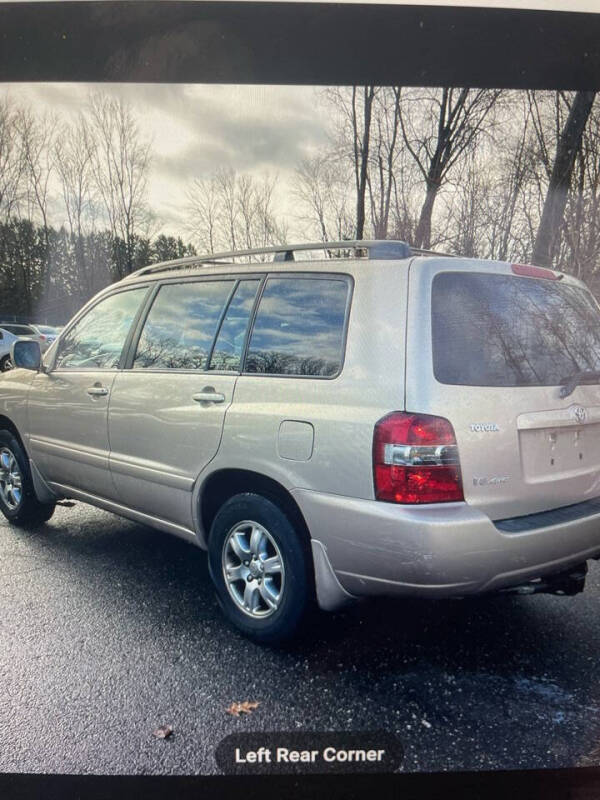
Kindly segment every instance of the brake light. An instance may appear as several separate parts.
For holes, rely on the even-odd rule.
[[[562,275],[546,268],[533,265],[516,263],[511,265],[513,274],[521,276],[547,279],[552,280],[560,280]]]
[[[434,503],[460,501],[464,499],[458,451],[453,427],[449,421],[441,417],[403,412],[393,412],[380,420],[375,426],[373,444],[373,468],[376,500],[407,504]]]

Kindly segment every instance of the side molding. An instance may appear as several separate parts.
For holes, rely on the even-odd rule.
[[[341,585],[330,563],[325,547],[319,540],[311,539],[314,566],[317,601],[320,608],[326,611],[335,611],[354,602],[358,599],[346,591]]]
[[[30,458],[30,469],[35,493],[39,502],[44,503],[49,503],[54,502],[62,498],[50,489],[46,482],[37,468],[34,462]]]

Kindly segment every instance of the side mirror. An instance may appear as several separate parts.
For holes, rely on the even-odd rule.
[[[11,348],[12,361],[15,367],[27,369],[36,371],[40,371],[42,362],[41,349],[38,341],[30,339],[21,339],[14,342]]]

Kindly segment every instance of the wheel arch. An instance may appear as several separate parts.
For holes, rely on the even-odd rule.
[[[307,562],[309,566],[309,579],[313,596],[321,608],[330,611],[336,610],[356,600],[341,587],[328,559],[326,551],[322,543],[312,539],[307,523],[301,510],[292,494],[278,481],[263,474],[249,470],[224,468],[216,471],[208,476],[200,488],[198,499],[198,511],[200,526],[198,534],[199,544],[207,550],[211,524],[219,508],[232,496],[249,492],[259,494],[277,503],[300,533],[301,544],[306,548]]]
[[[24,440],[17,427],[10,418],[3,414],[0,414],[0,430],[8,430],[16,439],[22,448],[25,454],[30,472],[35,494],[40,503],[54,503],[60,498],[48,485],[30,455]]]
[[[211,525],[218,510],[229,498],[241,493],[256,493],[274,501],[279,505],[299,531],[306,546],[310,550],[310,531],[300,508],[290,492],[278,481],[263,474],[246,469],[224,468],[214,472],[207,477],[200,488],[198,503],[199,520],[201,524],[201,543],[204,548],[208,545]]]
[[[4,414],[0,414],[0,429],[9,430],[15,437],[29,458],[28,448],[27,447],[15,424]]]

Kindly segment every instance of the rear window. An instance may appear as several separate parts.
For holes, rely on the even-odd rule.
[[[435,276],[432,287],[432,325],[434,374],[437,380],[447,384],[481,386],[534,386],[557,385],[576,372],[600,369],[600,310],[590,293],[581,288],[552,281],[504,275],[448,272]]]

